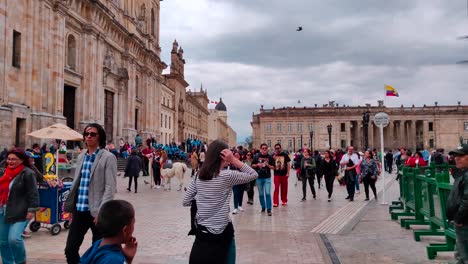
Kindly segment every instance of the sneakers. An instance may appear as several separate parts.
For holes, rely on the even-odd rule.
[[[240,205],[238,208],[240,212],[244,212],[244,210]]]
[[[346,200],[350,199],[350,196],[348,196],[345,198]]]
[[[31,236],[31,232],[25,231],[24,230],[21,236],[24,238],[30,238]]]
[[[265,213],[265,210],[267,209],[263,208],[261,209],[261,213]]]
[[[360,194],[360,191],[358,190],[355,192],[358,194]]]
[[[369,201],[369,199],[370,198],[366,197],[365,201]]]
[[[278,207],[278,204],[273,204],[273,207]]]
[[[313,194],[313,199],[316,200],[316,196],[317,195]]]
[[[131,192],[131,189],[129,188],[126,189],[128,190],[126,191]]]
[[[232,214],[237,214],[238,213],[238,209],[234,209],[232,212]]]
[[[253,205],[253,200],[249,199],[247,202],[247,204]]]
[[[306,200],[305,196],[304,198],[301,199],[301,202],[307,201]]]
[[[282,202],[282,205],[285,206],[287,205],[287,202]]]
[[[268,210],[267,213],[268,216],[272,216],[272,214],[271,210]]]
[[[328,198],[328,202],[331,202],[331,198]]]

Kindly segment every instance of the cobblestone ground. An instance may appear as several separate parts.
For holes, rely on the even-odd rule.
[[[236,231],[237,263],[247,264],[262,263],[331,263],[331,260],[319,234],[309,232],[316,226],[341,208],[350,204],[344,198],[346,194],[345,188],[336,183],[332,202],[327,202],[327,192],[323,188],[318,191],[317,200],[312,199],[309,189],[307,202],[300,202],[302,195],[301,182],[295,187],[295,175],[289,178],[289,201],[287,206],[281,206],[273,209],[273,216],[261,215],[257,195],[253,206],[244,204],[245,211],[232,216]],[[139,242],[139,248],[134,263],[188,263],[188,258],[194,238],[186,235],[189,229],[189,208],[181,207],[182,192],[175,192],[177,181],[173,180],[172,191],[150,189],[142,181],[148,177],[140,178],[138,194],[126,192],[127,179],[119,176],[117,198],[130,201],[136,207],[136,224],[135,235]],[[418,263],[427,262],[423,244],[414,242],[411,231],[400,229],[399,224],[390,222],[386,207],[371,201],[367,207],[369,212],[350,234],[338,235],[327,235],[334,246],[342,263],[375,263],[372,257],[378,256],[377,260],[385,260],[384,263]],[[41,229],[26,241],[29,263],[65,263],[63,252],[67,234],[66,230],[56,236],[51,236],[47,229]],[[398,256],[412,254],[403,248],[398,248],[398,243],[387,242],[385,238],[394,239],[397,233],[399,241],[404,241],[403,245],[415,248],[419,262],[403,262],[399,260],[409,260]],[[82,253],[89,247],[91,238],[88,234],[82,247]],[[385,243],[389,243],[394,246],[387,253]]]

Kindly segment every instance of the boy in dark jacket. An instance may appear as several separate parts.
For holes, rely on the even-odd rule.
[[[129,202],[122,200],[111,200],[102,205],[97,218],[97,228],[102,233],[103,239],[96,241],[84,254],[80,260],[80,264],[121,264],[126,263],[131,264],[136,253],[138,244],[135,237],[133,235],[135,220],[135,212],[133,207]]]
[[[454,175],[455,181],[447,202],[446,214],[448,220],[454,223],[456,235],[456,250],[455,257],[457,260],[457,264],[468,263],[468,144],[463,144],[456,149],[451,151],[448,155],[454,155],[457,169],[461,170],[459,175]]]

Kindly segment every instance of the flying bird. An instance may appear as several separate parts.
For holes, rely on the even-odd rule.
[[[295,30],[298,31],[302,31],[304,29],[300,26]]]

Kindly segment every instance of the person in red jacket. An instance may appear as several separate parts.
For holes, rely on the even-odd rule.
[[[423,158],[420,152],[416,152],[415,151],[414,156],[410,157],[405,163],[406,166],[415,167],[422,167],[427,166],[427,163]]]

